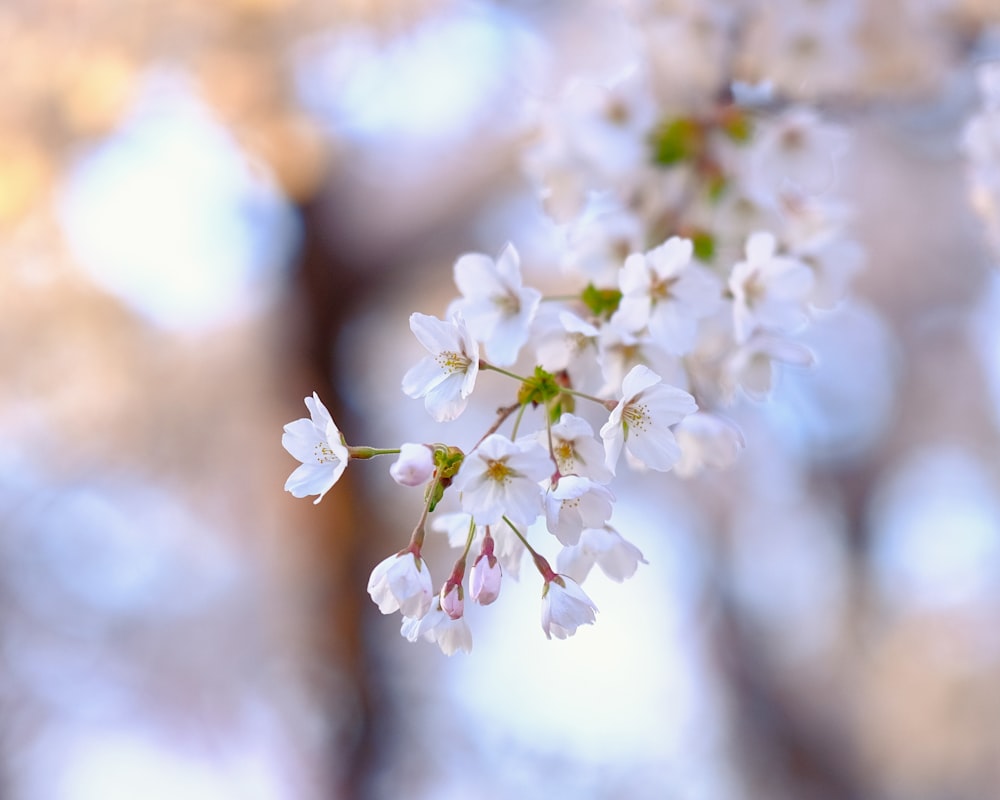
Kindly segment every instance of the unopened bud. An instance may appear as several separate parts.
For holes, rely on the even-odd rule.
[[[398,484],[406,486],[418,486],[427,482],[433,474],[435,466],[432,449],[423,444],[406,443],[401,445],[399,457],[390,468],[390,473],[392,477]]]
[[[483,553],[476,560],[473,565],[470,578],[470,595],[474,601],[484,606],[493,603],[498,597],[501,584],[502,572],[498,559],[491,553]]]
[[[441,608],[451,619],[456,620],[462,618],[464,611],[464,593],[460,583],[453,583],[450,581],[445,583],[441,590],[440,597]]]

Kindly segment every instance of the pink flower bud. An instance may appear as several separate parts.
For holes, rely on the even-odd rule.
[[[406,486],[418,486],[424,484],[432,475],[435,469],[433,453],[431,448],[424,444],[406,443],[401,445],[399,457],[390,468],[390,473],[392,477],[398,484]]]
[[[474,601],[484,606],[493,603],[499,595],[502,573],[500,565],[496,557],[491,553],[482,553],[476,560],[473,565],[470,578],[470,595]]]
[[[441,608],[451,619],[456,620],[462,618],[464,611],[464,593],[461,584],[449,581],[444,584],[441,590],[440,597]]]

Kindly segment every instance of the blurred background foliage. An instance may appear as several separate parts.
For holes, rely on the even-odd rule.
[[[280,491],[293,465],[279,446],[281,424],[302,414],[301,398],[317,388],[353,441],[392,446],[427,424],[420,404],[403,399],[397,382],[418,351],[405,325],[410,310],[440,313],[451,295],[451,261],[470,248],[494,253],[511,238],[537,277],[551,260],[551,232],[517,158],[530,133],[528,107],[555,98],[570,76],[607,79],[629,54],[612,2],[317,0],[7,0],[0,9],[0,795],[35,800],[146,798],[630,797],[635,798],[985,798],[1000,792],[1000,283],[969,201],[957,140],[976,103],[971,67],[1000,53],[1000,10],[994,0],[743,3],[751,21],[727,58],[744,80],[769,79],[851,129],[852,147],[838,178],[869,260],[849,304],[819,319],[809,335],[819,366],[784,375],[772,404],[741,409],[748,447],[736,469],[686,482],[641,475],[619,504],[650,564],[624,586],[593,580],[599,623],[565,642],[545,642],[537,623],[537,586],[506,584],[499,605],[472,617],[476,648],[468,659],[405,643],[363,591],[371,566],[404,543],[420,502],[391,483],[384,469],[363,463],[317,508]],[[691,61],[715,55],[708,3],[661,2],[660,19],[704,33],[707,47],[658,53],[699,91]]]

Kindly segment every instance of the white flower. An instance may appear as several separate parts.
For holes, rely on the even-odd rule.
[[[595,562],[609,578],[619,583],[634,575],[640,563],[648,563],[639,549],[633,544],[624,539],[618,532],[610,528],[605,527],[584,530],[577,545],[563,548],[557,559],[557,566],[560,572],[580,583],[584,582]]]
[[[695,342],[698,319],[711,314],[720,303],[721,287],[713,275],[692,262],[693,245],[690,240],[675,236],[645,254],[633,253],[626,259],[620,275],[620,287],[623,295],[615,318],[629,331],[639,331],[647,326],[653,339],[673,354],[682,355],[690,351]]]
[[[467,320],[470,331],[477,340],[483,342],[490,359],[501,367],[513,364],[520,349],[528,339],[529,327],[540,302],[541,293],[534,288],[523,288],[518,253],[512,244],[508,244],[495,261],[485,254],[472,253],[461,256],[454,265],[454,280],[464,298],[454,302],[449,309],[450,314],[460,314]]]
[[[474,388],[479,368],[479,349],[461,316],[445,322],[435,317],[414,312],[410,317],[410,327],[417,339],[431,354],[409,370],[403,378],[402,387],[404,393],[413,398],[424,397],[426,410],[438,421],[453,420],[462,413]]]
[[[725,418],[712,413],[699,411],[685,418],[675,428],[675,436],[683,454],[674,468],[675,473],[682,477],[689,477],[696,474],[706,467],[717,469],[723,469],[733,465],[745,445],[743,434],[736,424]]]
[[[724,370],[720,382],[728,399],[732,399],[738,386],[752,399],[763,400],[770,394],[774,379],[774,362],[800,367],[809,367],[814,363],[815,357],[809,348],[798,342],[758,333],[730,354],[724,363]]]
[[[454,482],[454,486],[461,494],[462,509],[474,516],[477,525],[495,525],[506,515],[515,525],[528,526],[535,520],[541,511],[542,492],[539,482],[552,473],[554,466],[545,450],[533,439],[515,443],[500,434],[491,434],[466,457]]]
[[[597,607],[593,602],[573,579],[563,575],[554,575],[551,579],[546,581],[543,589],[541,615],[542,629],[549,640],[553,635],[557,638],[564,639],[576,632],[578,627],[585,624],[593,624],[596,618]]]
[[[805,321],[804,303],[813,285],[812,271],[798,259],[775,255],[776,241],[772,233],[761,231],[750,235],[746,245],[746,259],[735,264],[730,275],[729,287],[734,299],[733,316],[736,340],[742,344],[759,327],[791,332]]]
[[[388,556],[373,569],[366,588],[382,614],[387,614],[400,610],[404,616],[421,617],[427,613],[434,595],[431,578],[428,569],[420,557],[409,551]]]
[[[604,463],[605,455],[603,446],[595,437],[591,425],[584,419],[569,413],[564,413],[557,424],[552,426],[551,432],[553,452],[561,475],[576,475],[589,478],[599,483],[608,483],[614,476]],[[548,439],[542,440],[547,434],[543,431],[539,435],[544,444]]]
[[[671,383],[678,384],[684,380],[684,372],[680,358],[669,353],[647,333],[637,334],[627,331],[616,316],[601,327],[598,343],[599,349],[599,361],[605,381],[602,387],[596,394],[603,395],[615,394],[619,391],[626,374],[639,363],[649,366]]]
[[[572,545],[577,543],[584,528],[603,526],[612,514],[614,498],[613,494],[605,487],[587,478],[570,475],[561,477],[557,485],[546,493],[545,504],[547,528],[563,545]]]
[[[282,440],[283,447],[302,464],[294,470],[283,487],[295,497],[299,498],[314,494],[318,495],[314,503],[319,503],[325,494],[341,477],[349,459],[349,453],[342,436],[327,409],[314,391],[312,397],[307,397],[304,401],[310,413],[310,419],[302,418],[285,425]]]
[[[536,324],[536,333],[533,339],[536,343],[536,355],[538,363],[545,369],[551,372],[568,371],[574,388],[585,391],[591,390],[596,391],[602,384],[602,372],[598,359],[598,329],[573,313],[564,310],[558,311],[553,310]]]
[[[817,308],[826,309],[833,308],[846,294],[850,281],[862,268],[866,258],[864,248],[854,240],[836,238],[799,251],[795,254],[812,270],[814,278],[813,288],[808,297],[809,303]]]
[[[436,601],[433,607],[425,614],[419,617],[404,616],[401,626],[401,633],[408,641],[415,642],[420,638],[435,642],[445,655],[451,656],[459,650],[470,654],[472,647],[471,631],[464,617],[453,619],[441,608],[440,602]]]
[[[612,284],[616,281],[622,262],[627,255],[643,247],[645,226],[635,210],[625,207],[616,199],[607,195],[597,195],[591,199],[581,218],[566,231],[564,264],[566,268],[582,275],[599,286]]]
[[[693,397],[685,391],[663,383],[660,377],[646,366],[638,365],[629,372],[622,384],[623,397],[611,413],[608,421],[599,431],[605,446],[606,466],[614,473],[623,445],[637,459],[648,467],[661,471],[668,471],[679,458],[681,454],[670,427],[698,409]]]
[[[400,446],[400,455],[390,468],[390,475],[400,485],[412,487],[424,484],[432,475],[435,469],[433,449],[425,444],[405,443]]]
[[[760,130],[754,141],[752,159],[754,167],[753,178],[762,191],[777,191],[785,183],[790,183],[797,189],[808,194],[822,193],[835,182],[835,161],[846,150],[848,139],[846,131],[837,125],[824,122],[815,110],[799,107],[793,107],[774,118],[760,122]]]

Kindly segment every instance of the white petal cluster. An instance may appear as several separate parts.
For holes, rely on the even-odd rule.
[[[381,613],[388,614],[399,610],[406,616],[421,617],[429,610],[434,593],[430,574],[422,559],[411,552],[404,552],[387,557],[374,568],[368,581],[367,590]]]
[[[413,398],[424,398],[427,411],[438,421],[453,420],[463,412],[475,386],[479,368],[479,347],[461,316],[456,316],[447,321],[416,312],[410,316],[410,327],[415,336],[430,354],[407,372],[402,381],[403,392]]]
[[[635,49],[630,70],[607,81],[575,80],[539,113],[522,161],[552,219],[555,244],[541,252],[507,243],[493,256],[476,252],[459,255],[451,270],[456,292],[442,317],[412,312],[409,327],[427,354],[405,372],[401,388],[438,422],[456,421],[483,386],[508,388],[503,400],[484,398],[479,408],[498,411],[476,442],[434,442],[422,434],[395,448],[349,447],[318,396],[305,399],[311,417],[286,424],[283,445],[301,463],[285,484],[292,495],[322,498],[342,475],[348,460],[396,454],[389,474],[398,485],[425,488],[423,513],[408,545],[373,568],[367,590],[382,613],[401,612],[403,637],[435,642],[447,655],[472,649],[465,602],[499,606],[503,579],[518,579],[524,562],[533,564],[542,580],[542,629],[547,638],[564,638],[596,620],[596,607],[580,585],[597,566],[611,581],[624,581],[646,562],[640,549],[615,529],[616,482],[629,480],[629,470],[651,470],[682,478],[732,466],[748,443],[726,410],[740,399],[767,400],[781,368],[811,365],[813,353],[796,338],[817,312],[840,303],[865,254],[847,233],[851,210],[835,196],[838,162],[849,136],[804,102],[802,85],[834,87],[851,72],[853,44],[824,52],[840,61],[832,71],[810,60],[823,50],[798,52],[790,44],[815,30],[851,32],[857,3],[804,4],[785,19],[766,4],[670,3],[632,1],[610,5],[630,28]],[[968,124],[964,140],[975,204],[1000,245],[1000,65],[982,70],[983,108]],[[444,535],[459,554],[444,583],[435,587],[421,552],[425,530]],[[773,83],[725,87],[735,29],[744,33],[750,73],[771,75]],[[521,273],[523,262],[549,270]]]
[[[512,244],[507,244],[496,261],[485,254],[472,253],[461,256],[454,265],[454,280],[463,297],[454,302],[449,310],[449,314],[462,315],[468,322],[469,330],[477,340],[484,343],[487,356],[496,364],[506,366],[513,364],[521,348],[528,339],[529,327],[536,313],[542,294],[536,289],[523,287],[518,253]]]
[[[664,471],[671,469],[682,453],[670,428],[698,409],[694,398],[686,391],[663,383],[660,377],[646,366],[638,365],[629,372],[622,384],[623,396],[600,431],[605,447],[605,464],[614,473],[624,446],[640,462],[653,470]]]
[[[343,474],[349,459],[349,454],[340,432],[327,409],[317,394],[313,393],[312,397],[307,397],[304,401],[310,413],[310,419],[302,418],[285,425],[281,443],[288,452],[302,463],[288,478],[284,488],[296,498],[317,495],[314,503],[318,503]]]
[[[498,525],[506,516],[514,525],[525,527],[533,523],[542,511],[542,490],[539,483],[552,472],[553,466],[548,453],[533,439],[514,442],[499,434],[491,434],[467,457],[453,485],[460,494],[463,510],[470,514],[478,525]]]
[[[554,636],[559,639],[563,639],[574,634],[581,625],[593,624],[596,619],[597,607],[578,584],[569,576],[557,575],[544,584],[541,614],[541,624],[546,637],[550,639]]]
[[[636,332],[648,327],[650,336],[669,353],[680,355],[690,352],[696,342],[698,321],[713,312],[721,302],[721,282],[708,271],[692,262],[693,246],[691,240],[675,236],[645,254],[633,253],[627,257],[621,270],[620,285],[623,295],[616,318],[626,330]]]

